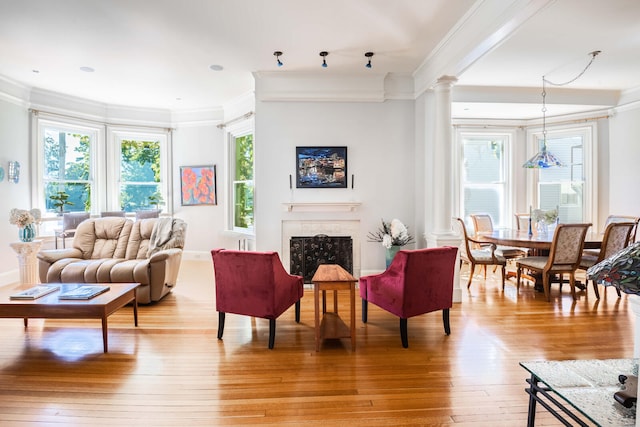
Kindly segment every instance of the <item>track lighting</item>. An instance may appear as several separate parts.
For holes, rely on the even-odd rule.
[[[329,53],[330,52],[324,51],[323,51],[318,54],[322,57],[323,57],[322,67],[325,68],[327,68],[326,57]]]
[[[374,54],[373,52],[367,52],[363,55],[368,59],[367,65],[366,63],[365,67],[370,69],[372,68],[371,59]]]
[[[275,56],[276,56],[277,62],[277,66],[279,67],[283,66],[283,63],[281,62],[279,58],[283,53],[280,51],[276,51],[272,54]]]

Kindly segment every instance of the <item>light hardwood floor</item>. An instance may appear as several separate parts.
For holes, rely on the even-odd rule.
[[[369,323],[361,323],[359,297],[357,303],[357,350],[352,353],[349,340],[326,341],[318,354],[314,350],[313,291],[306,290],[302,303],[301,324],[294,323],[293,307],[278,320],[274,350],[267,350],[268,321],[228,314],[223,341],[216,340],[217,319],[211,262],[183,261],[178,288],[160,303],[139,308],[139,328],[133,326],[131,307],[126,307],[109,318],[109,354],[103,354],[99,321],[31,320],[26,331],[21,319],[0,319],[0,425],[40,426],[55,425],[181,426],[246,425],[392,426],[525,426],[527,413],[526,372],[517,363],[524,360],[632,357],[634,323],[626,294],[619,300],[612,288],[598,302],[592,291],[579,293],[579,301],[573,303],[568,284],[560,293],[554,285],[550,304],[528,284],[517,295],[513,279],[502,292],[497,278],[490,273],[486,282],[478,275],[469,291],[464,284],[462,302],[451,309],[451,336],[444,335],[440,312],[409,319],[409,349],[401,348],[397,318],[369,304]],[[539,410],[538,425],[560,425],[551,416]],[[347,294],[339,295],[341,314],[347,316]],[[469,273],[464,268],[460,280],[465,284]]]

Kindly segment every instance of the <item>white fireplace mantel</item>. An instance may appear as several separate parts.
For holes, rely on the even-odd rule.
[[[351,201],[349,202],[288,202],[282,203],[284,210],[290,212],[353,212],[362,204],[359,202],[355,202]]]

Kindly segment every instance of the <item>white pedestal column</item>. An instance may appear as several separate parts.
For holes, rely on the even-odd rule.
[[[11,248],[17,253],[19,263],[20,283],[23,284],[35,284],[39,283],[37,272],[37,258],[36,256],[42,244],[42,240],[35,240],[31,242],[16,242],[10,243]]]
[[[432,197],[431,203],[435,206],[432,211],[433,217],[433,230],[425,235],[428,247],[453,246],[459,248],[462,241],[452,230],[451,226],[453,207],[453,149],[451,115],[451,90],[457,79],[451,76],[444,76],[439,78],[434,88],[436,104],[434,142],[432,168]],[[459,276],[459,268],[456,268],[454,280],[453,302],[461,302],[461,292]],[[459,256],[455,266],[459,265]]]
[[[640,297],[633,295],[629,295],[628,300],[631,309],[635,316],[634,335],[634,351],[633,358],[640,358]],[[640,427],[640,417],[636,415],[636,427]],[[640,382],[638,385],[638,394],[640,394]]]

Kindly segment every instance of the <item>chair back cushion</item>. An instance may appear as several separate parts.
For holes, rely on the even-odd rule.
[[[453,287],[457,248],[451,247],[439,247],[415,250],[402,250],[398,252],[388,269],[384,273],[360,278],[360,294],[364,299],[402,318],[407,318],[429,312],[452,307]]]
[[[591,224],[559,224],[556,228],[552,243],[547,265],[547,267],[554,266],[559,266],[563,269],[577,268],[581,259],[586,233]]]
[[[474,225],[475,233],[488,232],[493,232],[493,225],[491,216],[487,214],[471,214],[470,217],[472,218]]]
[[[126,249],[133,223],[131,220],[119,217],[107,217],[103,218],[94,218],[86,220],[79,224],[76,231],[73,243],[73,247],[79,249],[82,253],[84,259],[119,258],[125,258]]]
[[[63,218],[62,231],[71,230],[77,229],[78,225],[82,222],[90,218],[90,212],[71,212],[69,213],[64,213]]]
[[[615,254],[625,248],[628,244],[633,230],[636,224],[632,222],[612,222],[606,228],[602,243],[602,247],[598,258],[598,262]]]

